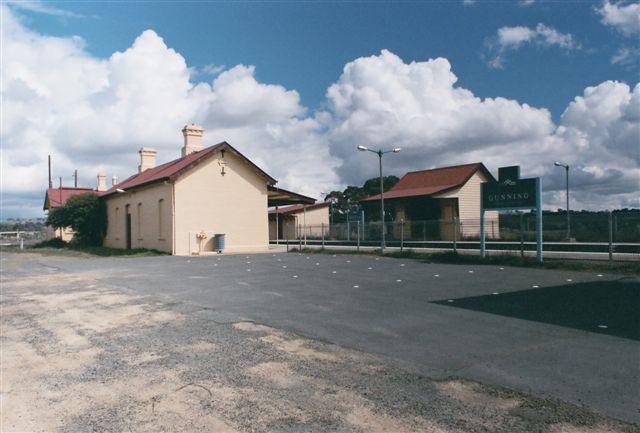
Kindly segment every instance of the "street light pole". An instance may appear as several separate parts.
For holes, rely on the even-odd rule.
[[[382,164],[382,156],[387,153],[397,153],[401,151],[401,149],[397,148],[390,150],[384,151],[380,150],[376,151],[369,149],[364,146],[360,145],[356,147],[360,151],[369,151],[378,155],[379,159],[379,169],[380,185],[381,207],[381,254],[385,253],[384,252],[385,244],[385,222],[384,199],[383,177]]]
[[[567,220],[567,234],[566,236],[567,240],[571,240],[570,221],[570,216],[569,193],[569,165],[557,161],[553,164],[556,166],[565,168],[566,178],[566,198]]]

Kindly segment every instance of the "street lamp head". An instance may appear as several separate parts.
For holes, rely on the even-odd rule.
[[[395,148],[394,150],[393,148],[393,153],[399,153],[401,150],[401,148]]]
[[[368,148],[362,145],[358,145],[360,146],[357,146],[357,149],[360,151],[365,151],[369,150]]]
[[[556,161],[555,163],[554,161],[554,165],[556,166],[568,168],[568,165],[561,162]]]

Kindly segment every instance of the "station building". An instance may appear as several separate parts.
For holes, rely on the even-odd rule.
[[[429,239],[452,240],[455,230],[457,239],[478,237],[480,233],[480,203],[481,199],[480,184],[486,182],[496,182],[495,178],[482,163],[467,164],[412,172],[407,173],[388,191],[384,193],[385,207],[392,207],[395,221],[404,221],[404,236],[408,238],[415,237],[424,237]],[[498,211],[486,211],[485,218],[488,238],[499,238]],[[363,207],[380,201],[380,194],[362,200]],[[410,224],[416,221],[432,221],[438,223],[428,225]],[[415,233],[426,229],[429,233]]]
[[[264,251],[268,249],[269,233],[267,214],[268,207],[290,204],[314,204],[315,199],[275,187],[277,181],[261,169],[228,143],[224,142],[208,147],[203,146],[203,128],[197,125],[188,125],[183,129],[184,143],[181,157],[161,165],[156,165],[156,150],[143,147],[140,151],[140,163],[137,173],[107,189],[104,180],[99,179],[98,193],[106,203],[108,226],[103,245],[115,248],[144,248],[155,249],[177,255],[205,254],[215,252],[214,235],[224,235],[224,252]]]
[[[269,237],[273,240],[277,239],[281,240],[290,239],[294,239],[305,236],[319,238],[328,234],[330,229],[329,225],[330,221],[329,215],[330,205],[329,201],[310,205],[301,204],[282,207],[277,207],[269,211]]]

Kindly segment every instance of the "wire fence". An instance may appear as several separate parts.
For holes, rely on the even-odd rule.
[[[568,231],[566,214],[543,215],[543,234],[544,250],[552,251],[616,253],[636,255],[640,258],[640,212],[602,212],[598,213],[571,214]],[[481,226],[479,219],[455,219],[449,220],[395,221],[384,223],[385,246],[402,248],[479,249]],[[280,243],[304,245],[372,247],[380,246],[383,230],[381,222],[354,222],[300,226],[282,235],[282,239],[272,239],[270,243]],[[535,251],[536,231],[535,214],[526,213],[503,213],[492,219],[485,219],[485,238],[489,249],[500,250]]]
[[[46,239],[47,235],[46,231],[4,231],[0,233],[0,246],[18,246],[22,247],[32,245],[36,243],[40,242]]]

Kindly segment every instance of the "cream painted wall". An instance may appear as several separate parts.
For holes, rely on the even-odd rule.
[[[281,234],[281,238],[285,239],[288,235],[291,240],[295,237],[298,231],[298,225],[306,226],[306,232],[307,236],[322,237],[323,225],[325,234],[329,232],[329,206],[310,209],[306,210],[306,218],[303,209],[294,214],[287,214],[283,220],[283,229],[284,233]],[[270,239],[275,239],[276,235],[275,216],[271,215],[269,222],[269,233]],[[302,229],[302,235],[304,236],[304,229]],[[279,218],[283,218],[282,214]]]
[[[75,233],[70,227],[59,228],[55,229],[50,226],[46,226],[46,240],[50,240],[54,238],[59,238],[65,242],[69,242],[72,240]]]
[[[106,201],[108,225],[104,245],[113,248],[126,248],[126,206],[129,205],[131,216],[131,247],[155,249],[172,253],[172,192],[173,186],[170,182],[164,183],[160,182],[131,192],[109,196]],[[162,206],[158,204],[163,199]]]
[[[458,198],[459,218],[463,226],[461,233],[462,236],[478,236],[480,232],[479,219],[480,221],[480,184],[489,181],[488,177],[478,170],[474,174],[462,187],[443,194],[434,195],[433,198]],[[485,211],[486,233],[488,238],[499,238],[499,232],[498,211]]]
[[[252,251],[263,251],[268,249],[267,191],[265,179],[257,174],[254,169],[230,151],[225,151],[225,175],[221,175],[220,154],[214,155],[177,179],[175,185],[175,255],[186,255],[198,253],[199,243],[196,234],[203,232],[206,236],[203,242],[204,252],[213,251],[213,234],[225,233],[225,252]]]

